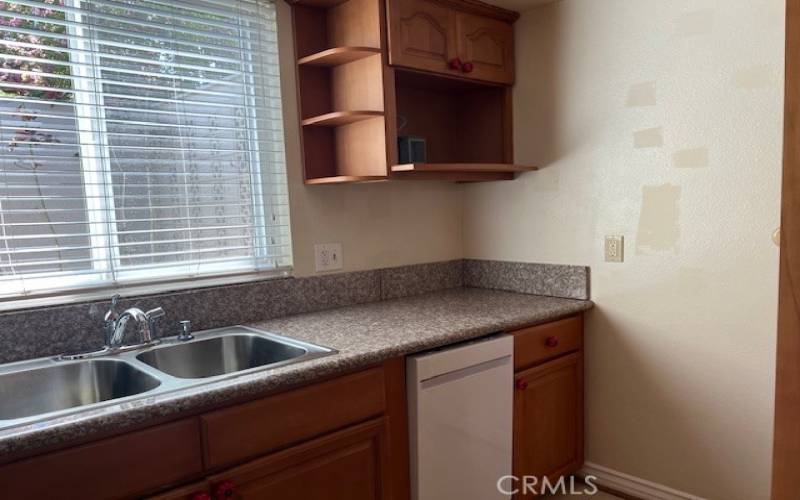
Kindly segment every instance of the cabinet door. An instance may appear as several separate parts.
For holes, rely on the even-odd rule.
[[[551,481],[577,471],[583,464],[583,362],[582,353],[578,352],[554,360],[544,364],[516,374],[516,385],[514,401],[514,472],[516,477],[535,476],[540,485],[544,476],[548,476]]]
[[[0,467],[0,499],[49,498],[85,500],[116,498],[128,498],[172,484],[178,484],[201,473],[203,469],[200,429],[196,417],[153,427],[26,459]]]
[[[257,460],[209,478],[216,496],[235,499],[328,500],[372,500],[389,498],[389,483],[387,464],[386,426],[385,419],[381,418],[350,428]],[[221,489],[228,489],[223,495],[217,491]]]
[[[455,11],[432,0],[388,0],[390,64],[446,74],[462,74],[458,71],[449,69],[449,61],[457,56],[455,17]]]
[[[147,500],[205,500],[211,497],[211,491],[210,484],[206,481],[202,481],[170,490],[152,497],[148,497]]]
[[[458,53],[463,62],[472,64],[472,71],[464,75],[470,78],[499,83],[510,84],[514,82],[514,38],[512,25],[495,19],[459,12],[456,16],[456,25]]]

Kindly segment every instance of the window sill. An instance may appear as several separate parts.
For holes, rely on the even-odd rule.
[[[203,288],[246,283],[274,279],[285,279],[291,277],[292,267],[286,267],[267,271],[234,274],[177,280],[166,280],[159,282],[151,280],[146,283],[134,283],[79,290],[48,295],[41,295],[7,299],[0,302],[0,313],[7,312],[13,312],[42,307],[64,305],[101,300],[107,300],[116,293],[123,297],[131,297],[169,293],[176,293]]]

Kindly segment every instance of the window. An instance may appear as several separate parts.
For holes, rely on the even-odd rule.
[[[276,32],[275,5],[262,0],[0,0],[0,280],[0,299],[62,293],[66,291],[264,271],[283,273],[291,266],[291,254]]]

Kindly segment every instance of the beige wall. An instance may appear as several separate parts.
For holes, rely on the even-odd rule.
[[[465,251],[467,257],[591,265],[592,295],[598,306],[590,315],[587,327],[587,461],[705,497],[729,500],[768,499],[772,425],[778,250],[769,237],[779,222],[779,185],[782,126],[783,4],[782,0],[565,0],[525,12],[516,27],[518,81],[515,91],[515,142],[517,162],[540,164],[544,169],[511,182],[466,187],[464,203]],[[602,261],[603,235],[620,233],[626,237],[626,263],[609,265]]]
[[[294,275],[299,276],[316,275],[314,267],[314,243],[340,242],[343,246],[343,272],[462,258],[463,252],[461,199],[462,193],[460,186],[450,183],[381,183],[341,186],[307,186],[303,185],[299,140],[298,118],[290,10],[286,2],[278,1],[279,42],[281,49],[282,84],[286,137],[294,263]]]

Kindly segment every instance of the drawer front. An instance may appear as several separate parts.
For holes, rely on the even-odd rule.
[[[252,461],[208,478],[214,492],[222,485],[230,490],[230,498],[238,500],[373,500],[394,498],[389,493],[389,479],[387,431],[385,418],[379,418],[357,425]]]
[[[579,315],[568,318],[511,332],[514,336],[514,364],[515,370],[520,370],[567,353],[582,349],[583,337],[583,316]]]
[[[210,495],[212,490],[212,486],[210,482],[206,481],[201,481],[173,489],[155,496],[149,497],[145,500],[194,500],[197,498],[202,498],[198,495],[206,494]]]
[[[211,468],[233,463],[240,460],[265,454],[275,450],[382,414],[386,409],[384,373],[382,366],[336,379],[272,396],[250,403],[205,414],[201,418],[205,439],[206,467]]]
[[[202,472],[202,457],[199,427],[197,419],[188,419],[99,441],[81,446],[28,459],[0,467],[0,488],[3,498],[48,498],[89,500],[129,497],[170,484],[177,484],[188,477]]]

